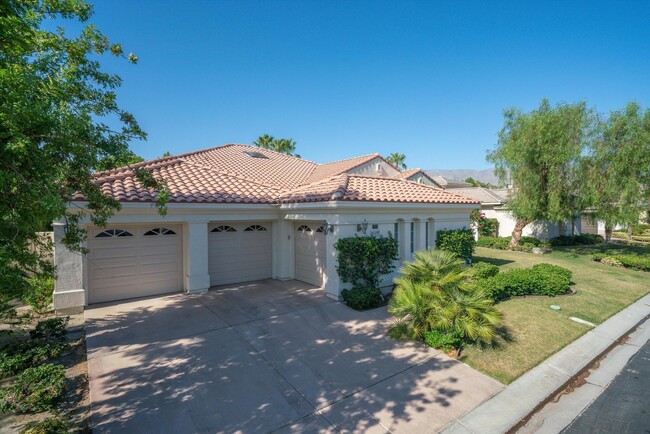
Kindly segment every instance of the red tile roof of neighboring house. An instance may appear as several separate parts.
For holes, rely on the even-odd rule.
[[[264,149],[245,145],[227,145],[218,147],[144,162],[95,174],[97,184],[103,193],[121,201],[150,202],[155,200],[156,192],[143,188],[137,180],[133,168],[146,168],[158,179],[164,179],[170,192],[169,202],[250,203],[278,203],[344,200],[425,203],[476,203],[475,200],[430,186],[398,178],[376,177],[343,173],[380,156],[373,154],[321,165],[310,161]],[[83,195],[77,194],[72,200],[84,200]]]
[[[428,179],[432,182],[437,186],[441,188],[443,188],[439,183],[426,173],[426,172],[419,168],[414,168],[410,169],[406,169],[402,170],[400,174],[400,178],[407,179],[408,179],[415,175],[419,173]]]
[[[306,183],[310,183],[327,178],[331,176],[338,175],[344,173],[381,156],[378,154],[370,154],[352,158],[319,165],[316,166],[310,176],[307,178]]]

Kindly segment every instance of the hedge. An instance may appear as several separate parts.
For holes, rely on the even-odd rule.
[[[601,262],[609,265],[620,266],[639,271],[650,271],[650,255],[614,254],[597,253],[592,256],[593,261]]]
[[[480,237],[476,243],[476,246],[496,249],[501,250],[507,250],[512,237]],[[547,247],[549,243],[546,243],[533,237],[522,236],[518,246],[512,249],[516,251],[532,252],[533,248],[538,247]]]
[[[560,267],[549,264],[538,264],[529,269],[520,268],[502,272],[492,277],[486,279],[478,280],[475,285],[482,289],[495,300],[500,300],[515,296],[537,295],[554,296],[568,293],[570,289],[570,285],[571,271]]]
[[[583,245],[588,245],[599,244],[605,241],[602,236],[593,234],[583,234],[579,235],[564,235],[554,238],[549,241],[552,246],[560,246]]]
[[[382,276],[391,272],[395,269],[395,261],[399,258],[397,241],[391,237],[386,238],[366,236],[358,237],[340,238],[335,245],[338,264],[336,268],[341,281],[351,283],[353,287],[365,288],[369,287],[374,288],[378,287]]]
[[[471,229],[462,228],[464,229],[450,230],[443,230],[437,231],[437,237],[436,244],[436,248],[454,253],[460,258],[471,261],[475,242],[473,233]]]

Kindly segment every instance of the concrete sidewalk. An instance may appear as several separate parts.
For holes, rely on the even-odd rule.
[[[647,362],[650,358],[650,321],[646,320],[629,335],[624,342],[614,348],[590,368],[586,376],[580,376],[529,419],[525,426],[518,430],[516,434],[554,434],[565,431],[577,433],[582,432],[644,432],[650,424],[650,417],[646,411],[650,396],[650,366]]]
[[[509,431],[549,399],[600,356],[609,350],[622,337],[626,335],[650,315],[650,293],[567,346],[518,379],[493,397],[458,419],[442,432],[449,434],[456,433],[468,434],[501,433]]]

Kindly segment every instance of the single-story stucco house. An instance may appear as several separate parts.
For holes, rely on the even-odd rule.
[[[401,260],[410,259],[414,251],[435,246],[437,230],[469,227],[469,215],[479,202],[458,193],[443,190],[421,171],[401,172],[377,153],[324,164],[246,145],[227,145],[208,149],[154,160],[96,174],[96,182],[104,193],[120,201],[123,208],[111,218],[107,227],[95,227],[86,221],[88,255],[82,255],[67,250],[61,241],[65,231],[64,221],[54,223],[56,279],[54,298],[55,309],[60,312],[77,311],[90,304],[176,292],[199,293],[216,286],[270,278],[283,280],[297,279],[323,288],[328,296],[337,299],[344,288],[337,275],[335,244],[338,238],[364,234],[375,236],[397,236]],[[170,191],[167,216],[159,215],[153,204],[155,193],[142,188],[135,178],[134,167],[143,167],[166,182]],[[83,206],[84,196],[77,195],[71,207]],[[385,284],[390,285],[393,276],[386,276]]]
[[[481,202],[481,210],[487,218],[495,218],[498,222],[498,236],[503,237],[511,236],[517,221],[509,211],[506,203],[509,196],[513,190],[506,188],[493,188],[473,187],[471,188],[448,188],[447,191],[457,193],[477,200]],[[524,227],[523,232],[523,236],[530,236],[545,241],[558,236],[583,233],[583,225],[589,224],[579,217],[574,221],[568,221],[559,223],[539,220],[531,223]]]

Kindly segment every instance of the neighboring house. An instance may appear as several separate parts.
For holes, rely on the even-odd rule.
[[[419,168],[415,168],[411,169],[406,169],[402,171],[399,177],[403,179],[437,187],[444,188],[443,186],[438,183],[430,176],[426,172]]]
[[[447,189],[462,188],[469,188],[473,185],[467,182],[447,177],[438,175],[430,175],[431,179],[443,188]]]
[[[167,216],[159,215],[153,204],[156,194],[141,187],[131,168],[126,167],[95,174],[103,193],[121,201],[122,209],[112,217],[105,228],[94,227],[86,220],[88,255],[81,255],[67,250],[61,243],[65,230],[64,222],[54,222],[57,275],[54,297],[55,309],[60,312],[80,310],[88,304],[175,292],[201,293],[214,286],[271,278],[284,280],[297,279],[323,288],[330,297],[338,299],[343,286],[337,275],[335,244],[338,238],[365,234],[376,236],[397,236],[401,259],[410,259],[414,251],[434,247],[437,230],[469,227],[469,213],[478,206],[478,201],[430,185],[416,173],[405,175],[376,153],[326,164],[320,164],[264,149],[243,145],[226,145],[218,147],[136,164],[130,167],[143,167],[165,180],[170,191]],[[78,194],[70,208],[83,207],[84,197]],[[392,276],[387,276],[384,283],[390,286]]]
[[[507,208],[506,203],[508,197],[511,193],[513,189],[494,189],[479,187],[461,188],[447,189],[447,191],[454,192],[469,197],[473,198],[481,202],[480,208],[487,218],[496,218],[498,221],[498,236],[504,237],[511,236],[515,226],[516,221]],[[558,236],[574,233],[581,233],[581,227],[582,219],[579,218],[576,222],[556,223],[545,221],[534,221],[523,228],[523,236],[531,236],[545,241]]]

